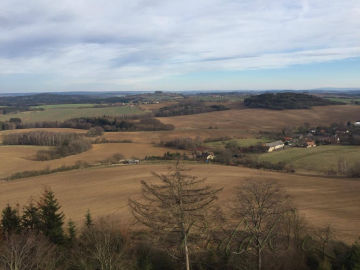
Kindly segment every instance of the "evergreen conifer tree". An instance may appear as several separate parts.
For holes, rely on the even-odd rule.
[[[35,231],[39,231],[41,227],[41,219],[40,215],[39,210],[34,204],[33,202],[30,202],[30,204],[24,207],[23,214],[21,220],[22,227],[27,230]]]
[[[68,232],[68,239],[71,244],[76,237],[76,228],[75,224],[71,219],[68,223],[67,234]]]
[[[359,270],[360,270],[360,242],[355,242],[352,247],[350,252],[348,269]]]
[[[45,190],[43,195],[38,204],[39,211],[40,215],[41,225],[41,230],[44,234],[44,235],[48,237],[50,241],[56,244],[60,244],[63,243],[64,239],[63,222],[64,224],[64,214],[60,210],[60,206],[53,192],[49,190]]]
[[[85,223],[86,227],[90,228],[89,227],[93,224],[92,218],[90,212],[90,210],[88,210],[85,216]]]
[[[8,204],[4,210],[2,212],[2,217],[1,224],[3,232],[6,233],[20,232],[21,229],[20,218],[17,210],[12,208],[12,207]]]

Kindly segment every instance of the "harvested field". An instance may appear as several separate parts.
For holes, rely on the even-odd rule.
[[[14,173],[29,170],[40,170],[48,168],[53,169],[64,165],[68,166],[73,165],[78,161],[84,161],[91,164],[96,163],[99,161],[109,158],[113,155],[118,153],[122,154],[126,158],[143,158],[147,155],[162,155],[168,151],[175,152],[177,151],[166,148],[156,147],[150,144],[143,144],[139,143],[135,144],[131,143],[113,143],[111,144],[99,144],[93,145],[93,148],[88,151],[75,155],[68,156],[60,159],[45,161],[39,161],[33,160],[38,150],[48,149],[47,147],[31,146],[0,146],[0,178],[6,177]]]
[[[104,134],[104,137],[109,140],[132,140],[133,142],[146,143],[158,143],[161,141],[167,141],[179,137],[189,137],[193,138],[200,137],[201,139],[212,138],[224,137],[225,136],[235,138],[246,138],[250,136],[254,136],[253,134],[249,135],[249,133],[245,131],[236,129],[227,129],[226,131],[218,129],[194,129],[190,130],[180,129],[165,131],[156,131],[152,132],[148,131],[144,132],[108,132]]]
[[[18,203],[22,205],[27,202],[30,197],[37,198],[45,187],[50,187],[56,194],[67,217],[80,223],[88,208],[95,218],[106,215],[121,215],[123,220],[130,219],[127,207],[128,198],[137,194],[140,189],[140,180],[155,180],[150,171],[164,171],[167,165],[134,165],[132,166],[122,166],[110,168],[95,168],[61,173],[0,183],[0,207],[4,207],[7,203],[14,204]],[[226,205],[227,201],[231,198],[234,187],[249,179],[260,179],[276,181],[286,188],[300,212],[313,227],[332,225],[338,238],[348,242],[353,242],[360,234],[360,199],[358,195],[360,191],[360,180],[335,179],[320,177],[299,176],[244,168],[214,165],[189,165],[194,175],[207,177],[210,184],[224,187],[224,191],[220,196],[222,205]]]
[[[271,130],[276,130],[280,128],[297,126],[302,125],[306,122],[313,125],[328,125],[334,122],[339,122],[356,121],[360,114],[360,106],[352,105],[339,105],[335,106],[322,106],[304,110],[283,110],[279,111],[275,110],[255,109],[230,110],[183,116],[169,117],[158,118],[165,124],[172,124],[178,129],[205,129],[211,127],[216,127],[220,129],[237,129],[249,132],[253,132]]]

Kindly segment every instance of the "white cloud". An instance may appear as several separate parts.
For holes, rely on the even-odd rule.
[[[27,1],[23,0],[2,0],[0,4],[0,74],[5,78],[10,75],[23,74],[43,75],[43,79],[39,78],[38,85],[58,90],[62,87],[83,84],[92,84],[117,87],[142,88],[151,87],[151,82],[173,75],[190,73],[196,71],[227,71],[253,69],[276,68],[292,65],[337,60],[360,56],[360,2],[356,0],[290,0],[245,0],[241,1],[229,0],[184,0],[180,1],[150,0],[81,0],[73,1],[69,0],[57,2],[42,0]],[[0,83],[11,89],[11,84],[0,77]]]

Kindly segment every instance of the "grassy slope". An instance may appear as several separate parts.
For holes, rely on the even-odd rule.
[[[330,170],[336,170],[338,165],[338,160],[343,159],[347,160],[349,165],[353,165],[355,162],[360,160],[360,146],[350,146],[331,145],[327,146],[321,146],[313,148],[290,148],[285,150],[269,153],[265,153],[258,156],[259,160],[263,161],[267,161],[275,163],[280,162],[284,162],[291,165],[298,170],[305,170],[314,171],[322,173],[326,173]]]
[[[45,187],[50,187],[56,194],[67,217],[80,222],[89,208],[94,217],[108,215],[121,215],[121,220],[126,221],[130,218],[127,206],[128,198],[139,193],[140,189],[140,180],[155,180],[150,171],[163,172],[168,165],[133,165],[108,168],[87,169],[61,173],[0,183],[0,209],[8,203],[14,205],[19,202],[21,206],[28,201],[29,197],[37,198]],[[360,234],[360,197],[358,196],[360,188],[360,181],[292,175],[238,167],[211,165],[190,165],[192,174],[207,178],[209,184],[225,188],[220,197],[220,204],[226,206],[233,194],[234,187],[248,180],[263,179],[269,181],[276,181],[285,187],[294,200],[295,205],[310,224],[316,226],[324,226],[331,224],[339,238],[349,242],[354,241]]]
[[[23,112],[12,114],[0,115],[0,121],[8,120],[15,117],[21,118],[23,122],[29,122],[52,121],[61,121],[66,120],[71,118],[84,117],[91,117],[107,115],[112,116],[122,115],[127,114],[133,114],[140,113],[144,112],[137,107],[123,106],[119,106],[99,108],[89,108],[89,104],[85,104],[88,106],[69,106],[67,103],[62,105],[46,105],[44,111],[33,111]]]

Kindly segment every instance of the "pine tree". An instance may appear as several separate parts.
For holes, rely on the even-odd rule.
[[[56,244],[60,244],[63,243],[64,239],[63,222],[64,224],[64,214],[60,210],[60,206],[53,192],[49,190],[45,190],[43,195],[38,204],[40,214],[41,224],[41,230],[44,234],[44,235],[48,237],[50,241]]]
[[[21,228],[20,222],[20,218],[17,209],[14,209],[8,204],[6,208],[2,211],[2,218],[1,223],[3,232],[6,233],[20,232]]]
[[[21,220],[22,227],[27,230],[35,231],[39,231],[41,227],[41,219],[40,215],[39,210],[34,204],[33,202],[29,202],[31,203],[29,205],[24,207],[23,214]]]
[[[76,237],[76,228],[75,223],[71,220],[69,220],[68,225],[67,232],[68,230],[68,239],[71,243]]]
[[[87,228],[91,227],[93,224],[92,218],[90,212],[90,210],[88,209],[86,214],[85,217],[85,224]]]
[[[359,270],[360,270],[360,242],[355,242],[352,247],[350,253],[350,255],[348,261],[348,269]]]

